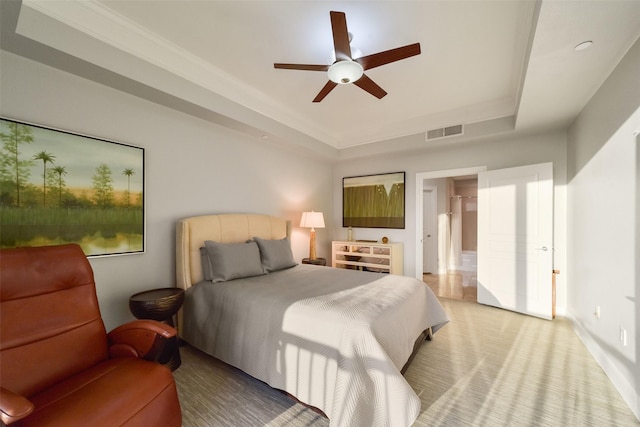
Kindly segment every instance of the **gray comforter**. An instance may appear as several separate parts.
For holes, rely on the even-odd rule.
[[[332,426],[406,426],[414,422],[420,411],[420,400],[399,371],[411,354],[415,340],[421,332],[430,327],[435,331],[450,320],[435,296],[425,284],[414,278],[305,265],[299,265],[292,268],[260,276],[219,283],[201,282],[187,290],[184,306],[183,339],[197,348],[248,373],[252,376],[297,397],[300,401],[319,408],[328,416]]]

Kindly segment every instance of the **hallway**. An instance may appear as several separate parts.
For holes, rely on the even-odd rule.
[[[477,280],[476,271],[450,270],[448,274],[441,275],[427,274],[423,274],[423,280],[432,290],[438,297],[441,297],[466,301],[477,302]]]

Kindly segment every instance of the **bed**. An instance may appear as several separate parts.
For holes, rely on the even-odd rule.
[[[176,270],[178,286],[185,288],[185,300],[179,322],[180,337],[191,345],[225,362],[323,412],[329,419],[331,426],[408,426],[414,422],[420,412],[420,400],[401,373],[413,355],[417,343],[443,326],[449,319],[436,297],[426,285],[417,279],[403,276],[339,269],[296,263],[291,254],[290,241],[290,223],[274,216],[251,214],[223,214],[192,217],[178,221],[176,231]]]

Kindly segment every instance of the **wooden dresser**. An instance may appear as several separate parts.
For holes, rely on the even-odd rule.
[[[332,267],[337,268],[344,268],[403,275],[403,247],[402,243],[381,243],[350,241],[332,241]]]

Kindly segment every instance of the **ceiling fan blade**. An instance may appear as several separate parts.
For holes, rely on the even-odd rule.
[[[351,60],[351,51],[349,38],[346,21],[346,16],[344,12],[330,11],[330,15],[332,27],[334,44],[335,55],[337,61],[346,60]]]
[[[327,71],[330,66],[328,65],[321,65],[299,64],[292,64],[278,63],[274,63],[274,68],[279,69],[303,70],[310,71]]]
[[[318,94],[314,99],[313,102],[319,102],[323,100],[337,85],[338,84],[332,81],[330,79],[327,83]]]
[[[387,95],[387,92],[385,91],[372,80],[367,76],[363,74],[361,78],[352,83],[354,84],[379,99],[380,99]]]
[[[421,54],[420,44],[418,43],[409,45],[385,51],[369,55],[354,60],[361,64],[364,70],[370,69],[417,55]]]

